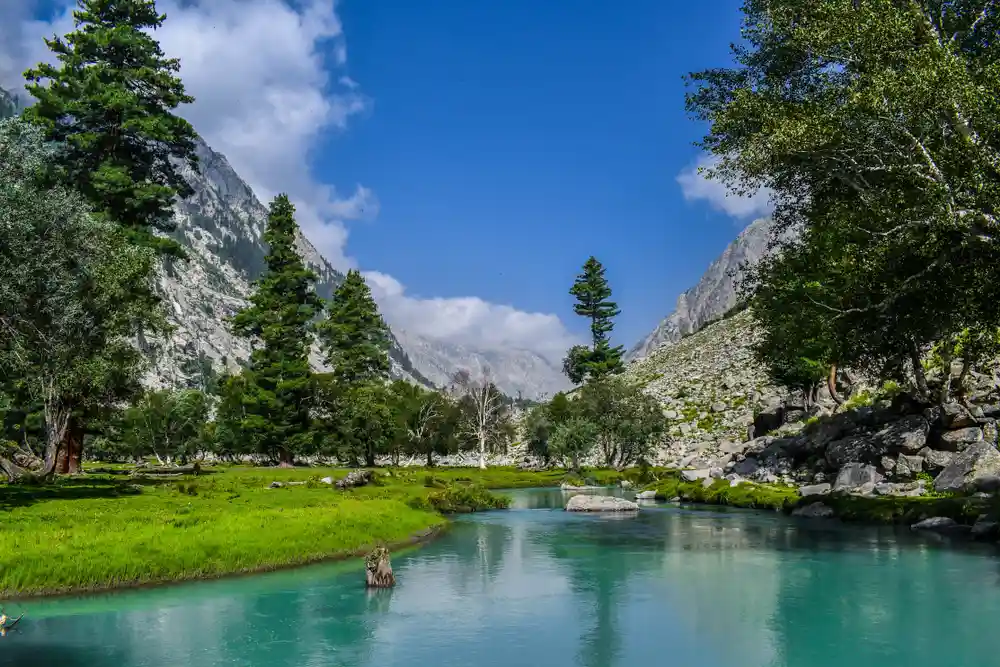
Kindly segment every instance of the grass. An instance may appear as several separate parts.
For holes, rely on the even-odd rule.
[[[726,480],[715,480],[711,486],[703,486],[702,481],[690,482],[685,481],[678,475],[670,474],[650,487],[656,491],[657,500],[669,500],[679,497],[682,501],[755,509],[785,510],[793,507],[800,500],[797,491],[793,488],[744,483],[734,487]]]
[[[93,475],[63,479],[46,487],[0,487],[0,511],[6,512],[0,533],[0,598],[86,591],[276,569],[355,554],[377,544],[401,544],[448,524],[444,514],[506,507],[509,500],[486,489],[558,485],[564,472],[525,473],[511,468],[469,469],[412,469],[380,470],[373,485],[343,492],[319,481],[324,476],[341,477],[348,471],[335,469],[276,469],[221,467],[202,476],[137,483],[119,475]],[[301,482],[305,484],[267,489],[271,481]],[[427,485],[428,475],[437,482]]]

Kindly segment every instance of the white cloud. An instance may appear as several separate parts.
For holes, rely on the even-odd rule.
[[[358,184],[351,195],[343,196],[334,187],[317,180],[310,168],[310,151],[328,132],[344,130],[351,118],[371,110],[373,102],[344,71],[347,60],[346,41],[334,0],[157,0],[158,7],[168,18],[156,36],[168,56],[180,58],[184,85],[197,102],[181,110],[211,146],[223,154],[263,202],[284,191],[296,204],[298,220],[308,238],[337,269],[354,268],[358,263],[345,252],[349,233],[344,221],[374,219],[380,206],[372,189]],[[369,279],[380,286],[380,301],[389,322],[425,336],[476,347],[516,346],[541,352],[564,351],[570,338],[557,316],[525,312],[472,297],[453,299],[419,299],[408,296],[401,285],[385,273],[369,272]],[[0,85],[20,84],[20,72],[51,55],[41,38],[72,31],[71,0],[64,0],[49,22],[30,20],[40,0],[0,0]]]
[[[748,197],[736,195],[730,192],[723,182],[708,179],[700,170],[713,168],[719,161],[716,156],[702,154],[693,164],[686,168],[676,177],[684,197],[688,201],[704,200],[714,209],[724,213],[742,222],[769,215],[774,210],[770,198],[770,191],[763,189]]]
[[[552,314],[523,312],[511,306],[490,303],[477,297],[439,298],[422,298],[408,295],[404,286],[393,277],[376,271],[367,271],[364,276],[388,323],[392,326],[435,340],[467,345],[472,342],[481,349],[504,349],[515,348],[531,350],[558,363],[569,347],[579,341],[569,333],[559,318]]]

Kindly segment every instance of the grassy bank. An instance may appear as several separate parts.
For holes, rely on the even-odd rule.
[[[746,483],[731,488],[726,480],[718,480],[706,488],[701,481],[687,483],[676,474],[670,474],[652,486],[659,500],[670,500],[678,497],[681,501],[743,508],[775,510],[790,513],[797,507],[816,502],[822,502],[833,509],[836,517],[844,521],[883,524],[896,524],[909,525],[930,517],[947,517],[969,526],[982,514],[994,517],[1000,516],[1000,508],[993,499],[951,496],[897,497],[864,497],[855,495],[835,494],[802,498],[796,489],[784,486],[762,485]]]
[[[0,507],[6,514],[0,537],[0,598],[95,590],[275,569],[350,555],[376,544],[399,544],[446,525],[445,513],[506,507],[508,500],[485,489],[558,485],[561,472],[525,473],[503,468],[485,470],[453,469],[378,471],[378,484],[342,492],[318,481],[324,476],[343,477],[345,469],[218,468],[200,476],[138,483],[115,475],[88,475],[64,479],[45,487],[0,487]],[[306,483],[269,489],[271,481]]]

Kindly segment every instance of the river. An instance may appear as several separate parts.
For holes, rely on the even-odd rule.
[[[993,548],[947,544],[942,539],[891,528],[869,528],[787,518],[771,513],[651,506],[632,517],[588,516],[562,512],[563,494],[557,490],[512,491],[513,509],[460,517],[448,533],[429,545],[395,554],[396,589],[366,592],[360,560],[270,574],[84,597],[31,602],[20,605],[28,614],[19,630],[0,640],[0,666],[37,667],[321,667],[509,667],[514,666],[591,667],[671,665],[701,667],[982,667],[1000,662],[1000,559]]]

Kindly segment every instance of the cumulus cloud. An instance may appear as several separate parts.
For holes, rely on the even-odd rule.
[[[730,192],[724,183],[708,179],[700,170],[710,169],[718,164],[718,157],[703,153],[693,164],[683,170],[677,177],[677,181],[681,188],[684,198],[689,201],[705,201],[715,210],[722,212],[734,218],[739,222],[746,222],[753,219],[769,215],[774,208],[770,200],[770,191],[763,189],[748,197],[736,195]]]
[[[355,268],[358,263],[347,253],[348,221],[373,220],[379,213],[379,202],[373,190],[358,183],[348,195],[317,179],[310,166],[310,151],[327,133],[344,130],[353,117],[371,111],[373,102],[345,71],[348,55],[343,27],[337,14],[337,0],[158,0],[157,6],[168,18],[156,35],[167,55],[181,60],[181,76],[195,103],[181,110],[210,145],[225,156],[263,202],[283,191],[296,203],[298,221],[306,235],[333,266],[340,269]],[[491,304],[474,297],[451,299],[410,297],[399,283],[382,272],[368,273],[389,322],[421,335],[474,347],[517,346],[546,353],[564,349],[569,337],[556,315],[520,312],[511,306]],[[71,31],[73,0],[61,0],[44,21],[32,19],[42,0],[0,0],[0,86],[19,89],[24,68],[52,57],[41,38]]]
[[[387,321],[390,325],[424,337],[459,344],[468,344],[472,340],[481,349],[506,349],[513,348],[533,350],[557,364],[569,346],[580,342],[567,331],[560,319],[552,314],[523,312],[509,305],[493,304],[474,296],[453,298],[422,298],[408,294],[404,285],[391,276],[375,271],[368,271],[363,274]]]

